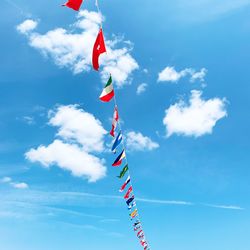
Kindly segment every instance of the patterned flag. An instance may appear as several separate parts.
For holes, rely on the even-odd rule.
[[[128,199],[130,195],[133,190],[132,186],[131,185],[124,197],[124,199]]]
[[[99,98],[101,101],[105,102],[109,102],[114,96],[114,91],[112,82],[112,78],[110,74],[110,77],[101,94]]]
[[[126,157],[125,151],[124,149],[121,153],[116,159],[112,165],[112,166],[116,167],[121,165],[122,164],[122,160]]]
[[[129,170],[128,165],[129,164],[126,164],[122,171],[121,171],[119,176],[116,176],[121,179],[121,177],[122,179],[128,170]]]
[[[137,220],[134,224],[134,228],[135,227],[140,224],[142,223],[138,220],[138,222]]]
[[[131,219],[135,218],[138,214],[138,210],[137,209],[133,211],[130,215]]]
[[[126,201],[126,202],[129,207],[130,203],[132,203],[133,202],[135,197],[134,196],[134,195]]]
[[[99,70],[99,57],[101,54],[106,52],[106,49],[104,39],[102,28],[100,28],[99,32],[97,37],[93,48],[92,59],[93,68],[97,71]]]
[[[114,112],[112,124],[112,128],[110,132],[110,134],[113,138],[115,136],[114,133],[117,126],[117,125],[119,118],[118,109],[116,105]]]
[[[128,210],[130,210],[134,207],[136,207],[136,205],[135,201],[133,202],[131,202],[133,203],[128,206]]]
[[[116,150],[118,146],[119,146],[122,141],[122,136],[121,131],[120,131],[116,138],[114,143],[112,147],[112,152],[116,153]]]
[[[137,233],[137,237],[142,236],[140,235],[144,235],[143,230],[141,230]]]
[[[76,11],[80,11],[79,10],[82,4],[83,0],[67,0],[69,1],[61,6],[68,6],[66,7],[71,8]]]
[[[127,180],[125,182],[122,186],[119,191],[122,192],[123,192],[126,187],[130,182],[130,176],[128,176]],[[128,203],[128,205],[129,205],[129,204]]]

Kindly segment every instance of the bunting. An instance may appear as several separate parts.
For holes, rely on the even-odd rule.
[[[127,163],[126,153],[125,151],[122,132],[121,131],[121,126],[119,121],[118,106],[117,108],[115,93],[111,73],[108,81],[104,87],[102,92],[99,98],[102,102],[109,102],[113,99],[115,104],[113,117],[112,122],[112,127],[110,131],[110,135],[115,138],[115,133],[118,124],[120,130],[113,143],[111,150],[115,154],[117,150],[121,144],[122,149],[120,154],[111,165],[115,167],[119,167],[122,163],[125,158],[126,164],[122,169],[117,177],[122,180],[126,176],[127,178],[121,186],[119,192],[123,193],[127,189],[126,193],[124,197],[127,207],[129,211],[129,216],[133,224],[133,229],[138,239],[140,244],[144,250],[150,250],[149,245],[144,233],[139,215],[134,192],[130,175],[129,167]],[[103,53],[107,52],[103,32],[102,25],[101,25],[93,47],[92,56],[92,64],[94,70],[99,71],[99,58]],[[69,0],[63,5],[76,11],[79,11],[84,0]],[[96,6],[99,14],[101,13],[99,7],[98,0],[96,0]]]

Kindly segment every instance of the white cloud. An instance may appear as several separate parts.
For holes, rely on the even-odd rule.
[[[194,81],[199,80],[204,83],[204,79],[207,73],[207,69],[203,68],[199,71],[195,71],[197,70],[191,68],[187,68],[178,72],[179,71],[176,71],[174,67],[169,67],[169,66],[167,67],[159,73],[158,78],[158,82],[173,82],[177,83],[180,79],[186,77],[186,76],[190,76],[190,82],[196,82]]]
[[[38,162],[45,167],[57,165],[58,167],[71,172],[74,176],[87,178],[90,182],[94,182],[104,177],[106,173],[105,161],[92,154],[95,153],[104,151],[104,135],[107,133],[102,126],[100,121],[96,119],[93,115],[81,109],[76,105],[69,105],[67,106],[59,106],[56,110],[48,112],[50,118],[49,123],[51,126],[58,127],[58,133],[55,135],[60,138],[53,141],[50,145],[46,146],[42,145],[35,149],[31,149],[25,154],[26,158],[32,162]]]
[[[17,183],[11,180],[13,179],[9,177],[5,177],[1,179],[0,182],[3,183],[8,184],[13,187],[17,189],[27,189],[29,187],[28,184],[24,183],[25,182]]]
[[[149,150],[150,151],[158,148],[159,146],[159,144],[153,141],[148,137],[143,135],[139,132],[137,132],[131,131],[126,134],[126,143],[129,150],[134,151],[145,151]]]
[[[21,33],[23,34],[27,34],[32,31],[37,27],[38,23],[39,22],[29,19],[25,20],[24,22],[17,26],[17,30]]]
[[[90,71],[92,63],[92,50],[101,22],[104,18],[96,12],[90,12],[85,10],[78,13],[77,17],[77,21],[72,25],[73,29],[56,28],[51,30],[44,34],[42,34],[35,32],[25,33],[28,37],[30,46],[39,50],[43,55],[51,58],[54,60],[55,64],[61,67],[66,67],[73,71],[74,74]],[[113,40],[106,39],[107,54],[103,54],[100,58],[100,65],[104,65],[101,72],[102,80],[105,81],[110,72],[113,76],[114,82],[120,87],[130,82],[130,77],[133,71],[139,67],[135,59],[130,54],[132,47],[131,42],[125,41],[113,35]],[[27,22],[27,20],[18,26],[19,28]]]
[[[79,108],[75,105],[70,105],[68,106],[62,106],[58,107],[55,111],[50,111],[50,119],[49,123],[51,126],[58,127],[58,131],[57,135],[63,138],[68,141],[72,141],[80,143],[84,150],[88,152],[99,152],[103,151],[104,147],[104,137],[107,132],[102,126],[100,121],[96,119],[93,115]]]
[[[193,90],[188,104],[182,100],[171,106],[167,109],[163,122],[166,127],[168,137],[175,133],[179,135],[189,136],[193,136],[198,137],[207,134],[211,134],[216,123],[221,119],[227,116],[226,106],[226,99],[221,99],[217,98],[206,100],[201,99],[202,91]]]
[[[28,189],[29,188],[28,184],[24,183],[25,182],[17,183],[12,182],[11,185],[13,187],[17,189]]]
[[[146,91],[146,89],[148,85],[145,83],[140,84],[137,88],[137,92],[136,90],[137,95],[139,95]]]
[[[71,172],[74,176],[79,177],[83,177],[83,176],[88,178],[90,182],[94,182],[104,177],[106,173],[106,169],[103,165],[104,161],[95,156],[91,155],[75,144],[71,144],[65,143],[60,140],[55,140],[53,143],[47,146],[40,146],[36,149],[32,149],[26,153],[26,157],[32,162],[40,162],[43,166],[48,167],[55,165],[63,169]]]

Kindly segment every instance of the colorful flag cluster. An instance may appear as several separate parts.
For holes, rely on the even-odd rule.
[[[123,183],[120,188],[119,192],[124,194],[123,198],[127,207],[129,212],[129,216],[133,224],[133,228],[140,243],[144,250],[151,250],[145,236],[142,225],[139,215],[134,192],[132,184],[123,141],[123,137],[119,120],[119,116],[118,109],[115,96],[111,73],[108,81],[103,90],[99,98],[102,102],[110,102],[113,98],[115,104],[111,131],[110,129],[110,134],[114,139],[113,145],[111,150],[115,155],[120,147],[120,152],[114,161],[112,165],[114,167],[120,168],[120,173],[117,177],[122,180],[124,179]],[[93,69],[97,71],[99,70],[99,58],[102,54],[106,52],[105,41],[102,28],[101,26],[93,47],[92,57],[92,61]],[[68,0],[68,2],[62,5],[77,11],[80,9],[83,2],[83,0]],[[96,5],[99,13],[98,0],[96,0]],[[127,177],[125,180],[125,176]]]

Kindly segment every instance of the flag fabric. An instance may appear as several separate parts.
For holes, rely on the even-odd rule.
[[[101,101],[105,102],[109,102],[114,96],[114,90],[112,82],[112,77],[110,74],[110,77],[101,94],[99,98]]]
[[[121,165],[122,163],[122,161],[126,156],[124,148],[123,151],[121,153],[116,159],[112,165],[112,166],[116,167]]]
[[[133,203],[128,206],[128,210],[130,210],[134,207],[136,207],[136,205],[135,200]]]
[[[125,182],[122,186],[119,191],[122,192],[124,191],[126,187],[130,182],[131,178],[130,180],[130,176],[128,176],[127,180]],[[129,204],[128,203],[128,205],[129,205]]]
[[[124,197],[124,199],[128,199],[130,195],[133,190],[132,186],[131,185]]]
[[[138,226],[134,228],[134,231],[137,231],[142,228],[139,226]]]
[[[106,48],[105,44],[104,39],[102,28],[100,28],[100,29],[95,42],[94,44],[92,56],[92,61],[93,67],[97,72],[99,69],[99,57],[101,54],[106,52]]]
[[[119,146],[122,141],[123,138],[122,137],[121,131],[120,131],[116,138],[114,143],[112,147],[112,152],[116,153],[116,150],[118,146]]]
[[[115,136],[114,133],[115,133],[115,129],[116,129],[119,118],[118,110],[117,106],[116,106],[114,111],[112,123],[112,128],[110,132],[110,134],[113,138]]]
[[[143,234],[143,230],[141,230],[137,233],[137,237],[138,237]]]
[[[140,224],[141,224],[140,221],[138,221],[134,223],[134,227],[135,227]]]
[[[134,196],[134,195],[126,201],[126,202],[129,207],[130,203],[132,203],[133,202],[135,197]]]
[[[76,11],[80,11],[79,10],[83,2],[83,0],[67,0],[69,1],[61,6],[65,6],[72,9]]]
[[[138,210],[137,209],[133,211],[130,215],[131,219],[135,218],[138,214]]]
[[[123,176],[127,173],[128,169],[129,171],[128,164],[126,164],[123,169],[120,173],[119,177],[118,175],[117,177],[121,179],[121,178],[125,177]]]

